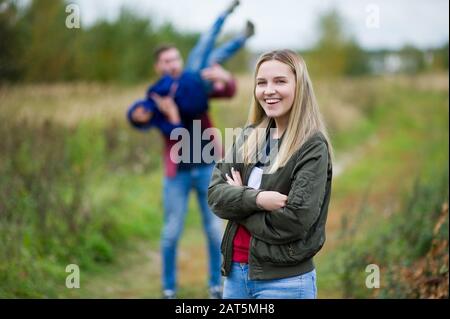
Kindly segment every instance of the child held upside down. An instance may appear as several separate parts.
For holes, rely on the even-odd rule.
[[[181,72],[182,61],[176,48],[170,45],[162,46],[155,51],[155,64],[179,64],[172,68],[164,66],[167,70],[163,76],[154,84],[149,87],[145,99],[135,101],[128,111],[127,115],[130,122],[137,128],[146,130],[156,126],[165,136],[169,136],[173,128],[183,126],[179,118],[188,120],[197,118],[208,109],[208,97],[213,93],[224,89],[224,83],[220,81],[213,81],[207,80],[208,76],[206,68],[214,67],[225,62],[238,52],[249,38],[254,34],[254,25],[248,20],[244,32],[217,48],[213,48],[218,35],[227,17],[240,2],[235,0],[217,19],[211,28],[201,36],[195,47],[191,51],[185,69]],[[161,97],[171,96],[178,108],[179,116],[171,120],[160,110],[156,101]],[[137,120],[135,115],[139,113],[142,120]],[[164,58],[160,58],[164,52]]]

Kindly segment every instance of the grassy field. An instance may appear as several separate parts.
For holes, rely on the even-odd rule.
[[[0,297],[114,298],[160,298],[160,270],[159,237],[162,221],[161,182],[162,178],[161,155],[162,144],[157,132],[143,134],[129,127],[124,116],[129,103],[144,95],[146,85],[125,86],[80,83],[68,84],[4,86],[0,88],[0,240],[0,290]],[[448,136],[448,73],[413,76],[398,76],[351,79],[317,79],[315,90],[330,131],[335,150],[333,191],[327,226],[327,242],[317,258],[319,298],[344,298],[441,297],[445,287],[448,298]],[[192,197],[181,243],[179,260],[180,298],[206,298],[207,263],[205,243],[196,201]],[[240,75],[238,95],[231,100],[215,100],[210,108],[215,125],[220,128],[244,126],[251,95],[251,77]],[[366,265],[374,263],[381,268],[381,289],[365,288]],[[72,263],[80,265],[81,288],[67,290],[65,267]]]

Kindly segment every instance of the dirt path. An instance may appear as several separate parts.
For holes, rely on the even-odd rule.
[[[117,254],[117,260],[114,264],[103,267],[101,272],[90,273],[84,277],[81,272],[80,289],[64,290],[61,297],[67,298],[160,298],[161,292],[161,282],[160,277],[161,259],[158,247],[143,240],[136,240],[130,244],[131,248],[125,249]],[[193,229],[186,229],[185,233],[181,239],[179,250],[179,298],[207,298],[207,256],[203,233],[199,236],[199,230]]]

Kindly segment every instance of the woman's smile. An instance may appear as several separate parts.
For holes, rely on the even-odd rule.
[[[280,102],[282,100],[279,98],[267,98],[263,100],[266,101],[264,102],[270,106],[272,106]]]
[[[285,64],[275,60],[272,60],[262,63],[257,73],[255,91],[255,96],[258,101],[266,113],[267,116],[277,119],[283,118],[288,115],[293,103],[296,86],[296,81],[295,76],[290,67]]]

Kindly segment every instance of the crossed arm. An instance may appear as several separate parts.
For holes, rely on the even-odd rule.
[[[306,153],[294,168],[292,184],[288,196],[276,192],[255,190],[243,185],[239,172],[230,169],[230,173],[220,174],[216,171],[209,189],[209,202],[213,211],[221,218],[233,220],[245,226],[254,237],[271,244],[284,244],[305,238],[319,216],[327,180],[328,154],[327,147],[322,141],[308,147]]]

